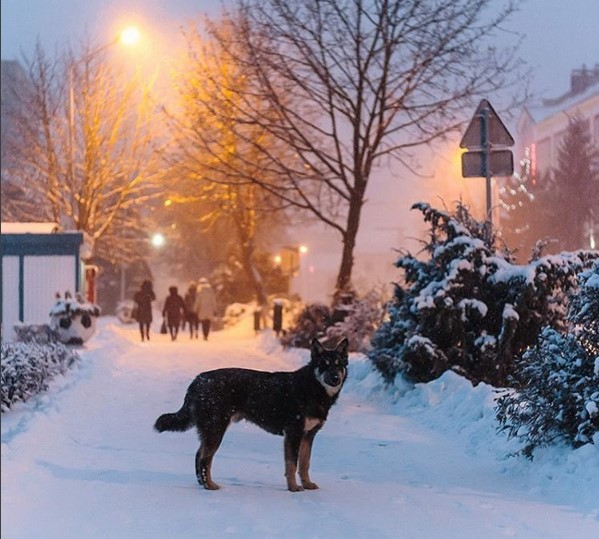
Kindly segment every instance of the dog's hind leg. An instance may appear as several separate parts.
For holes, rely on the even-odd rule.
[[[305,433],[301,440],[299,450],[299,474],[302,485],[304,489],[312,490],[320,488],[314,483],[310,480],[309,473],[312,446],[315,436],[319,429],[320,428],[315,428]]]
[[[217,490],[221,487],[212,480],[211,471],[212,460],[219,447],[226,430],[226,425],[222,428],[217,430],[212,428],[210,433],[200,432],[201,444],[196,454],[195,463],[196,476],[199,484],[208,490]]]
[[[296,478],[298,457],[302,434],[301,432],[286,432],[284,442],[285,473],[288,490],[292,492],[302,491],[304,489],[297,484]]]

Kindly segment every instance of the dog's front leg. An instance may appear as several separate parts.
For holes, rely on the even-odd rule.
[[[295,492],[301,491],[304,489],[298,485],[296,479],[298,457],[300,444],[302,436],[301,432],[286,432],[284,442],[285,474],[287,482],[288,491]]]
[[[299,474],[302,486],[306,489],[311,490],[319,488],[318,485],[310,480],[309,473],[312,446],[315,436],[319,429],[320,428],[315,428],[310,431],[305,432],[301,440],[299,451]]]

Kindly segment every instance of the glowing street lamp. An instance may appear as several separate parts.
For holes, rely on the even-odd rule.
[[[141,34],[137,27],[133,26],[129,26],[122,31],[118,37],[118,40],[123,44],[129,46],[135,45],[139,42],[141,38]]]
[[[110,42],[91,51],[83,57],[69,65],[68,70],[69,96],[69,167],[70,181],[73,182],[75,177],[74,170],[75,125],[74,85],[74,69],[77,64],[88,61],[105,50],[119,43],[129,46],[135,45],[139,42],[141,35],[138,29],[132,25],[124,29],[120,34]]]
[[[163,247],[166,243],[166,240],[163,234],[159,233],[154,233],[151,239],[151,243],[154,247],[159,248]]]

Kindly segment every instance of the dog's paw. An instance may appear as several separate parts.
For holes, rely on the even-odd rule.
[[[309,490],[314,490],[319,489],[319,486],[317,484],[310,481],[302,481],[302,485],[304,489]]]
[[[291,492],[300,492],[304,490],[304,488],[296,484],[294,485],[288,485],[288,490]]]
[[[221,488],[220,485],[216,484],[217,483],[210,481],[212,482],[207,482],[202,485],[206,490],[218,490]]]

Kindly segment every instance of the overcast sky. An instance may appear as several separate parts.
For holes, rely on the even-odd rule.
[[[162,36],[180,34],[179,27],[206,11],[218,12],[221,0],[1,0],[1,59],[20,59],[23,53],[30,55],[37,37],[47,50],[81,38],[86,32],[99,42],[110,39],[118,25],[130,20],[160,28]],[[568,90],[570,70],[583,66],[592,67],[599,62],[599,0],[526,0],[520,12],[511,20],[510,29],[527,34],[520,54],[535,70],[534,91],[554,98]],[[497,0],[499,6],[503,0]]]

